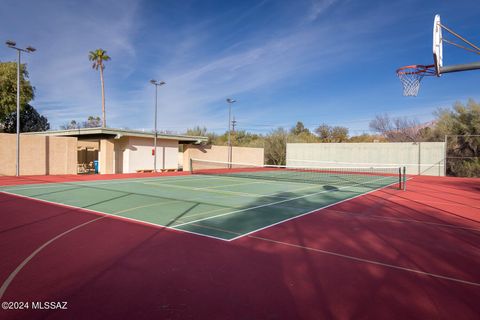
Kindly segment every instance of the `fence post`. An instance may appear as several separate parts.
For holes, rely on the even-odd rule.
[[[418,175],[421,175],[421,142],[418,142]]]
[[[445,135],[444,146],[444,176],[447,176],[447,159],[448,141],[448,135]]]

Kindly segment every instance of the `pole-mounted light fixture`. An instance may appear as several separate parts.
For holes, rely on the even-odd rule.
[[[152,79],[150,82],[151,84],[155,85],[155,105],[154,126],[154,152],[153,150],[154,158],[154,172],[157,172],[157,109],[158,91],[158,87],[166,84],[166,82],[164,81],[160,81]],[[163,162],[163,166],[165,165]]]
[[[17,99],[16,118],[17,116],[16,123],[16,148],[17,146],[16,155],[16,176],[20,176],[20,88],[20,74],[21,56],[21,52],[32,53],[36,51],[35,47],[30,46],[23,48],[18,48],[16,45],[16,41],[8,40],[5,42],[8,47],[12,49],[17,50],[18,54],[17,73]]]
[[[232,160],[232,154],[231,135],[231,105],[237,101],[228,97],[226,100],[229,106],[229,110],[228,129],[228,159],[229,167]]]

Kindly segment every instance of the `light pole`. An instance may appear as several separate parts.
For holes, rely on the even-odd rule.
[[[32,53],[37,50],[29,45],[26,49],[16,47],[16,42],[8,40],[10,41],[6,41],[6,45],[10,48],[16,50],[18,54],[17,71],[17,93],[16,122],[16,176],[20,176],[20,74],[21,56],[21,52]]]
[[[155,134],[154,139],[154,172],[157,172],[157,113],[158,87],[167,84],[164,81],[150,80],[150,84],[151,83],[156,86],[155,87],[155,105],[154,124],[154,130]]]
[[[228,160],[229,166],[232,161],[232,154],[231,135],[231,105],[237,101],[228,97],[226,100],[229,106],[229,110],[228,129]]]

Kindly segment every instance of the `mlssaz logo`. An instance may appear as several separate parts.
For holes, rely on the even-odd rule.
[[[66,310],[68,309],[67,304],[67,302],[32,302],[32,309],[47,310]]]

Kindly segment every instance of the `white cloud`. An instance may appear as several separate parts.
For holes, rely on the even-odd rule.
[[[4,18],[7,12],[10,17],[22,15],[22,20],[0,19],[0,29],[17,30],[14,36],[18,42],[28,42],[37,48],[37,52],[24,58],[28,64],[32,83],[37,87],[37,96],[34,105],[56,124],[63,123],[70,119],[82,119],[91,114],[100,114],[100,89],[98,72],[94,72],[88,59],[88,52],[99,47],[104,48],[113,59],[106,67],[106,78],[124,77],[132,72],[129,62],[134,59],[136,53],[131,41],[135,30],[136,1],[93,1],[71,2],[61,1],[29,2],[7,1],[4,13],[0,14],[0,18]],[[111,83],[107,80],[107,96],[111,94],[110,87]],[[109,103],[114,103],[110,96]]]
[[[336,2],[339,0],[311,0],[311,7],[308,13],[307,20],[309,21],[313,21],[315,20],[322,14],[331,6]]]
[[[198,124],[213,128],[226,127],[226,98],[230,96],[240,100],[234,106],[237,116],[247,122],[264,118],[275,112],[275,106],[242,103],[242,96],[264,97],[272,95],[307,75],[314,73],[318,76],[354,59],[360,52],[357,46],[369,33],[369,17],[360,17],[336,24],[305,24],[298,17],[274,30],[267,29],[245,35],[238,34],[233,42],[230,33],[219,39],[216,30],[223,22],[222,17],[213,16],[206,20],[195,20],[176,28],[157,21],[147,27],[137,1],[112,1],[71,2],[53,1],[40,4],[33,2],[19,6],[11,0],[11,10],[26,13],[27,26],[14,21],[14,26],[22,31],[18,36],[38,44],[38,52],[28,58],[32,82],[36,85],[38,94],[35,104],[56,126],[72,119],[82,120],[89,115],[100,115],[100,92],[98,72],[93,71],[87,58],[89,51],[98,47],[105,48],[112,57],[105,70],[107,109],[107,121],[109,125],[135,128],[152,127],[153,88],[148,82],[152,77],[167,81],[167,85],[159,89],[159,123],[162,128],[181,130]],[[266,9],[266,0],[237,17],[233,24],[248,25],[249,16],[257,10]],[[314,2],[309,13],[315,19],[333,4],[332,0]],[[0,23],[0,30],[12,20]],[[360,24],[363,28],[351,28]],[[223,49],[220,43],[228,43]]]

